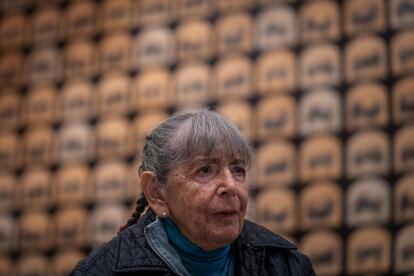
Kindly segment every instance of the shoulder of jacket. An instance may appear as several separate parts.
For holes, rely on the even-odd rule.
[[[265,247],[273,247],[281,249],[296,250],[297,248],[295,245],[279,235],[272,232],[264,227],[257,224],[249,220],[245,220],[244,226],[239,238],[243,242],[254,246]]]
[[[132,225],[120,232],[110,241],[100,246],[94,250],[84,259],[77,264],[71,275],[114,275],[110,273],[115,273],[124,269],[130,269],[127,267],[138,267],[141,263],[142,259],[139,260],[140,262],[136,264],[138,256],[143,254],[147,257],[154,257],[150,253],[150,249],[146,243],[144,232],[144,227],[153,220],[153,215],[149,213],[140,218],[137,223]]]
[[[84,259],[77,263],[75,267],[70,275],[76,276],[85,275],[98,275],[92,271],[99,270],[103,270],[108,271],[115,261],[115,255],[117,251],[116,249],[118,246],[119,240],[117,236],[110,241],[101,245],[95,249]]]
[[[288,258],[290,263],[290,267],[296,267],[301,272],[297,271],[299,275],[316,275],[314,271],[312,263],[309,258],[298,250],[293,250],[295,251],[290,251],[288,252],[289,256]]]

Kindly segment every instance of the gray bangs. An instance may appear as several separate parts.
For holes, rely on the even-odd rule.
[[[169,171],[180,164],[188,163],[200,156],[225,158],[231,160],[236,158],[245,164],[246,168],[251,168],[254,161],[254,152],[252,147],[242,136],[237,128],[222,116],[215,112],[207,110],[200,110],[200,111],[178,114],[171,117],[156,127],[146,138],[145,144],[142,153],[142,162],[139,171],[140,176],[145,171],[149,171],[153,172],[161,183],[165,183]]]
[[[192,160],[197,156],[210,156],[219,152],[219,156],[230,159],[237,158],[249,168],[253,164],[254,152],[252,146],[244,139],[239,131],[233,124],[216,112],[212,112],[207,110],[202,110],[197,112],[180,127],[174,137],[175,147],[178,151],[176,153],[176,159],[177,163],[188,162]]]

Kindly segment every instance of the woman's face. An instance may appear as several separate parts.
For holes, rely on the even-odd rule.
[[[214,153],[209,156],[199,156],[189,163],[181,165],[170,171],[166,187],[165,194],[166,202],[169,209],[169,215],[181,232],[186,237],[195,244],[206,250],[211,250],[219,248],[229,244],[238,237],[242,229],[248,200],[248,196],[246,180],[246,165],[241,160],[224,158]]]

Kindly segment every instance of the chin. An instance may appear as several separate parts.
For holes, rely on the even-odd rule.
[[[229,227],[229,229],[222,229],[221,231],[217,231],[215,234],[214,240],[215,240],[223,246],[227,245],[233,242],[239,235],[241,231],[241,230],[238,226],[236,227]]]

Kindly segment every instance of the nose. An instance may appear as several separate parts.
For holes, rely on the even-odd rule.
[[[220,175],[219,180],[219,186],[217,190],[219,196],[235,196],[237,193],[237,184],[229,168],[225,168]]]

